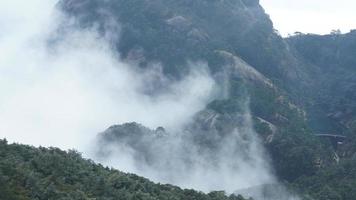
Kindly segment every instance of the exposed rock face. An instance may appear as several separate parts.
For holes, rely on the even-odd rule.
[[[240,58],[228,52],[224,51],[217,51],[217,53],[224,57],[228,63],[230,63],[231,64],[227,66],[233,67],[230,70],[234,77],[241,77],[241,78],[246,80],[251,81],[257,84],[261,84],[266,86],[270,88],[274,88],[273,83],[267,78],[262,74],[255,69]]]
[[[188,30],[192,24],[191,23],[191,22],[182,16],[175,16],[171,18],[167,20],[166,19],[167,24],[168,24],[173,27],[179,31],[181,31]]]

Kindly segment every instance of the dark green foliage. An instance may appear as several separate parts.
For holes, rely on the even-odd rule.
[[[148,180],[132,174],[127,174],[93,163],[92,161],[83,159],[79,153],[75,151],[70,151],[66,152],[56,148],[37,148],[15,144],[9,144],[4,140],[0,140],[0,199],[9,200],[46,200],[50,199],[73,200],[89,199],[108,200],[127,200],[131,199],[138,200],[154,200],[154,199],[167,200],[244,200],[242,197],[233,195],[228,198],[223,192],[214,192],[207,195],[193,190],[185,190],[169,185],[154,184]]]
[[[351,200],[355,199],[356,191],[356,160],[346,160],[339,163],[339,164],[329,168],[323,169],[313,176],[307,177],[302,177],[298,179],[295,183],[296,186],[301,189],[302,192],[308,193],[316,199],[344,200]]]
[[[275,134],[275,138],[273,140],[268,146],[273,158],[273,163],[279,176],[284,179],[289,181],[293,181],[297,178],[303,175],[313,175],[317,170],[316,166],[316,162],[320,152],[314,148],[317,146],[313,143],[319,143],[312,135],[306,135],[295,133],[294,134],[290,132],[291,133],[279,133]]]
[[[356,49],[356,31],[345,34],[340,34],[336,32],[329,35],[324,36],[308,34],[309,35],[300,34],[292,37],[287,40],[296,50],[301,59],[310,64],[310,66],[316,73],[313,74],[315,82],[313,87],[309,88],[314,92],[312,96],[313,100],[307,108],[311,116],[311,127],[317,131],[331,131],[340,133],[344,132],[349,128],[351,123],[355,121],[356,107],[356,59],[355,55]]]

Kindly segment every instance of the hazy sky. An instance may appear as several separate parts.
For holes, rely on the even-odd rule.
[[[291,0],[260,0],[260,2],[270,16],[274,23],[275,28],[283,35],[297,31],[308,33],[313,33],[324,34],[329,33],[333,29],[339,29],[343,32],[347,32],[351,29],[356,29],[356,0],[297,0],[299,1]]]

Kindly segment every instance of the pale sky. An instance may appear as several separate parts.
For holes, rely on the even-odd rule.
[[[310,33],[325,34],[329,33],[334,29],[339,29],[343,32],[348,32],[352,29],[356,29],[356,0],[260,0],[261,5],[265,8],[266,12],[270,15],[276,29],[284,36],[288,35],[288,33],[293,33],[297,31],[305,33]]]

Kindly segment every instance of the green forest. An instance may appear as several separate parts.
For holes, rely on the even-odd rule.
[[[221,191],[213,192],[206,194],[193,190],[183,189],[170,185],[166,185],[156,184],[146,179],[133,174],[128,174],[97,164],[90,160],[83,159],[80,153],[74,150],[66,152],[57,148],[46,148],[42,147],[38,148],[16,144],[8,144],[6,140],[0,140],[0,199],[5,200],[47,200],[51,199],[66,200],[114,200],[118,199],[127,200],[176,200],[180,199],[195,200],[244,200],[242,196],[227,195]]]

